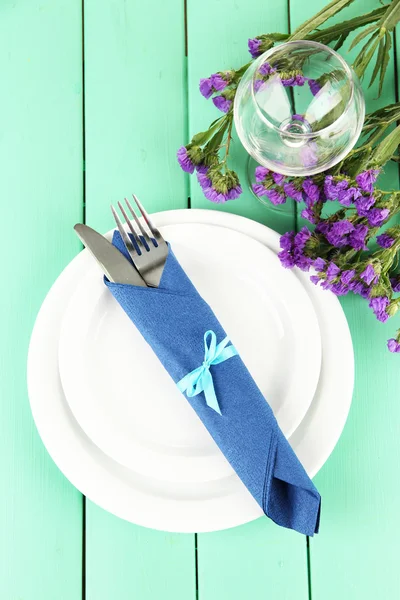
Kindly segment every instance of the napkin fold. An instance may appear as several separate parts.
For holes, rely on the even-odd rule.
[[[196,412],[231,465],[268,517],[278,524],[310,536],[318,532],[321,500],[320,496],[280,429],[270,407],[240,357],[232,352],[229,358],[217,364],[212,364],[209,369],[220,412],[207,404],[204,391],[186,399]],[[207,331],[214,332],[218,344],[228,336],[210,307],[202,298],[180,265],[169,246],[169,251],[159,288],[149,288],[113,283],[104,278],[107,287],[156,354],[176,384],[204,363],[204,336]],[[119,233],[115,231],[112,243],[129,259]]]

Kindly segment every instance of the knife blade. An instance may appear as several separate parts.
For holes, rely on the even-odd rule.
[[[112,282],[147,287],[145,282],[135,268],[120,251],[111,244],[106,238],[90,227],[84,224],[75,224],[74,229],[79,238],[94,257],[107,277]]]

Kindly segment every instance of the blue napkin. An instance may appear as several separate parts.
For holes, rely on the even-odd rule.
[[[321,500],[318,492],[282,433],[272,411],[240,357],[231,351],[226,359],[205,369],[205,375],[211,375],[217,406],[208,406],[204,391],[187,399],[200,418],[235,471],[262,508],[265,514],[278,524],[310,536],[318,532]],[[218,345],[224,340],[227,334],[209,306],[201,297],[170,249],[159,288],[147,288],[109,282],[105,279],[107,287],[152,348],[176,384],[203,365],[205,358],[205,333],[209,347],[212,343],[212,331]],[[119,233],[114,232],[113,244],[129,259]],[[233,346],[229,343],[221,353]],[[208,398],[213,402],[211,389]]]

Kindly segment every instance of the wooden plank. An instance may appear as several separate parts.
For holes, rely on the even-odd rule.
[[[198,535],[199,595],[200,600],[220,600],[224,598],[239,600],[244,598],[277,600],[292,599],[304,600],[308,598],[306,544],[303,537],[275,526],[265,518],[244,526],[220,532]],[[203,129],[219,115],[213,105],[198,93],[198,80],[216,71],[240,66],[250,59],[247,50],[247,38],[271,31],[287,31],[287,14],[285,2],[276,3],[270,12],[259,1],[239,2],[205,0],[201,3],[188,0],[188,44],[189,122],[191,135]],[[240,174],[244,190],[243,198],[220,205],[214,205],[204,198],[195,178],[191,179],[191,207],[228,210],[261,221],[278,230],[294,228],[294,211],[289,209],[285,217],[262,206],[245,187],[245,168],[246,154],[237,138],[233,145],[233,166]]]
[[[82,163],[81,6],[78,0],[55,0],[51,3],[14,1],[0,3],[0,69],[2,76],[0,139],[0,187],[2,220],[5,225],[2,236],[2,293],[0,297],[0,463],[1,483],[0,506],[0,597],[5,600],[77,600],[81,598],[81,580],[82,498],[57,469],[41,443],[30,413],[25,377],[27,348],[35,317],[44,297],[57,275],[78,250],[79,246],[71,227],[82,215]]]
[[[172,3],[107,0],[99,3],[94,0],[85,0],[85,94],[86,152],[86,221],[104,231],[114,227],[108,205],[135,191],[140,196],[149,211],[187,207],[187,177],[180,169],[175,156],[176,150],[186,137],[186,68],[184,52],[184,1]],[[182,600],[195,599],[195,548],[193,535],[168,534],[139,527],[120,520],[88,502],[87,507],[86,556],[86,600],[109,600],[115,598],[150,600],[167,597]]]
[[[246,46],[248,38],[264,33],[280,31],[285,32],[288,26],[287,3],[282,0],[276,3],[271,11],[258,0],[251,0],[247,2],[233,2],[226,0],[215,2],[208,0],[200,3],[193,0],[188,0],[188,64],[189,130],[191,135],[204,129],[221,114],[210,101],[202,97],[198,89],[199,79],[217,71],[241,66],[251,59]],[[278,231],[286,231],[294,226],[294,209],[292,203],[277,211],[260,203],[253,195],[247,183],[247,155],[235,132],[231,148],[232,166],[238,173],[243,189],[243,194],[239,199],[222,204],[213,204],[204,197],[194,175],[190,179],[191,207],[221,210],[236,213],[261,222]]]
[[[186,61],[184,53],[184,9],[183,0],[171,4],[155,0],[145,3],[135,0],[128,3],[117,0],[109,0],[99,3],[94,0],[85,0],[85,66],[86,180],[86,218],[88,223],[105,231],[114,226],[109,208],[110,202],[115,202],[134,191],[151,211],[187,207],[188,198],[187,177],[181,170],[176,159],[176,149],[186,140]]]
[[[88,501],[87,506],[87,520],[86,599],[91,600],[110,600],[114,598],[123,598],[127,600],[140,600],[168,598],[175,600],[195,600],[195,564],[194,536],[190,534],[173,534],[149,529],[131,524],[115,517]]]
[[[398,502],[400,468],[397,461],[399,442],[395,425],[400,419],[398,391],[400,381],[398,360],[386,350],[386,340],[393,335],[396,324],[392,321],[384,325],[378,323],[364,300],[351,296],[343,299],[342,304],[349,322],[353,340],[356,363],[356,377],[353,403],[347,425],[335,451],[315,480],[323,499],[323,507],[320,535],[311,540],[311,590],[313,600],[327,600],[382,597],[394,598],[400,595],[400,577],[396,561],[400,548],[399,540],[400,528],[395,518]],[[371,110],[395,101],[394,73],[396,68],[392,57],[382,97],[376,100],[377,86],[366,91],[367,109]],[[305,5],[301,0],[291,0],[292,28],[321,8],[325,2],[311,0]],[[387,167],[381,182],[389,189],[399,186],[397,167],[393,164]],[[361,12],[360,3],[356,3],[336,18],[350,18]],[[367,12],[378,6],[378,1],[369,0],[362,5],[362,11]],[[369,80],[367,76],[362,87],[366,90]]]

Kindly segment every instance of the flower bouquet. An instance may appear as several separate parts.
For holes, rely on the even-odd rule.
[[[281,250],[279,257],[284,267],[296,267],[310,272],[313,283],[340,296],[352,292],[365,298],[378,320],[384,322],[400,309],[400,272],[398,268],[400,244],[400,226],[393,221],[384,230],[380,229],[400,212],[400,192],[380,189],[377,183],[378,176],[389,161],[398,161],[397,153],[400,135],[400,103],[395,103],[366,115],[358,146],[349,152],[345,158],[329,170],[310,177],[286,176],[261,166],[256,167],[253,190],[256,195],[267,198],[274,205],[284,204],[289,197],[301,205],[301,217],[310,223],[297,232],[289,231],[281,237]],[[359,30],[349,48],[362,46],[352,65],[359,78],[363,79],[368,65],[372,66],[370,85],[378,78],[380,95],[389,62],[393,31],[400,18],[400,0],[395,0],[371,12],[325,28],[320,28],[328,20],[350,4],[354,0],[334,0],[315,16],[301,25],[293,34],[276,33],[261,35],[249,40],[248,47],[253,61],[277,43],[298,40],[310,40],[333,46],[334,50],[341,49],[352,32]],[[206,198],[213,202],[221,203],[238,198],[243,191],[237,174],[228,166],[233,124],[233,104],[239,83],[252,61],[240,68],[217,72],[200,81],[200,92],[224,114],[210,125],[208,129],[193,136],[190,143],[178,149],[177,158],[184,172],[195,173]],[[322,82],[305,78],[298,68],[286,73],[282,85],[290,87],[308,85],[313,96],[318,93]],[[394,337],[387,342],[390,352],[400,353],[400,328]]]

